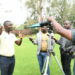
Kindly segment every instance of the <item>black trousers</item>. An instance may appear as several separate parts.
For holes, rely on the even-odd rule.
[[[72,57],[73,56],[64,52],[63,52],[62,48],[60,51],[61,57],[61,62],[63,70],[65,74],[66,75],[71,75],[71,70],[70,65]]]
[[[12,75],[14,70],[15,62],[15,57],[13,55],[12,57],[0,56],[0,75]]]

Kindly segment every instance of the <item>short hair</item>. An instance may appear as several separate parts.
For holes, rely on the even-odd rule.
[[[8,20],[6,21],[4,21],[3,25],[6,25],[8,21],[9,22],[12,22]]]
[[[67,22],[71,25],[72,25],[71,22],[72,21],[67,20],[65,21],[64,22],[64,23]]]

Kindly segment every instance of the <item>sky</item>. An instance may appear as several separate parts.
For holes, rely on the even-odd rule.
[[[4,21],[9,20],[13,22],[14,24],[18,25],[23,24],[27,17],[28,16],[27,9],[25,6],[25,4],[26,0],[0,0],[0,22],[2,25]]]

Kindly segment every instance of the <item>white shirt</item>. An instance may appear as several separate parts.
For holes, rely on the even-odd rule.
[[[11,33],[9,33],[9,34],[4,31],[3,31],[1,35],[0,36],[0,55],[6,56],[10,57],[14,55],[14,44],[17,39],[15,35]]]

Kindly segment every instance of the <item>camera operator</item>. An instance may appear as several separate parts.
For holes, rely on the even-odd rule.
[[[49,39],[50,34],[48,33],[48,29],[46,25],[47,24],[40,24],[40,30],[38,34],[37,32],[37,37],[34,41],[33,38],[30,37],[29,40],[33,43],[38,46],[37,53],[38,60],[40,68],[41,75],[42,75],[42,71],[45,60],[49,49],[50,49],[50,41],[53,41]],[[50,70],[48,65],[48,67],[47,74],[50,75]],[[48,35],[49,35],[49,36],[48,37]]]
[[[48,20],[48,21],[52,23],[52,25],[56,31],[57,33],[66,38],[72,41],[72,42],[75,46],[75,29],[69,30],[66,29],[61,26],[53,17],[49,17]],[[75,75],[75,62],[74,64],[74,75]]]
[[[57,40],[54,38],[55,42],[60,45],[60,48],[59,49],[60,49],[60,55],[61,55],[61,63],[62,63],[62,67],[65,73],[65,75],[71,75],[70,63],[71,63],[71,60],[73,55],[73,52],[70,51],[73,49],[71,47],[73,47],[73,43],[72,43],[73,42],[63,37],[60,38],[60,40]],[[66,29],[71,29],[71,22],[69,21],[68,20],[64,22],[64,28],[66,28]],[[69,49],[69,48],[71,48]]]

